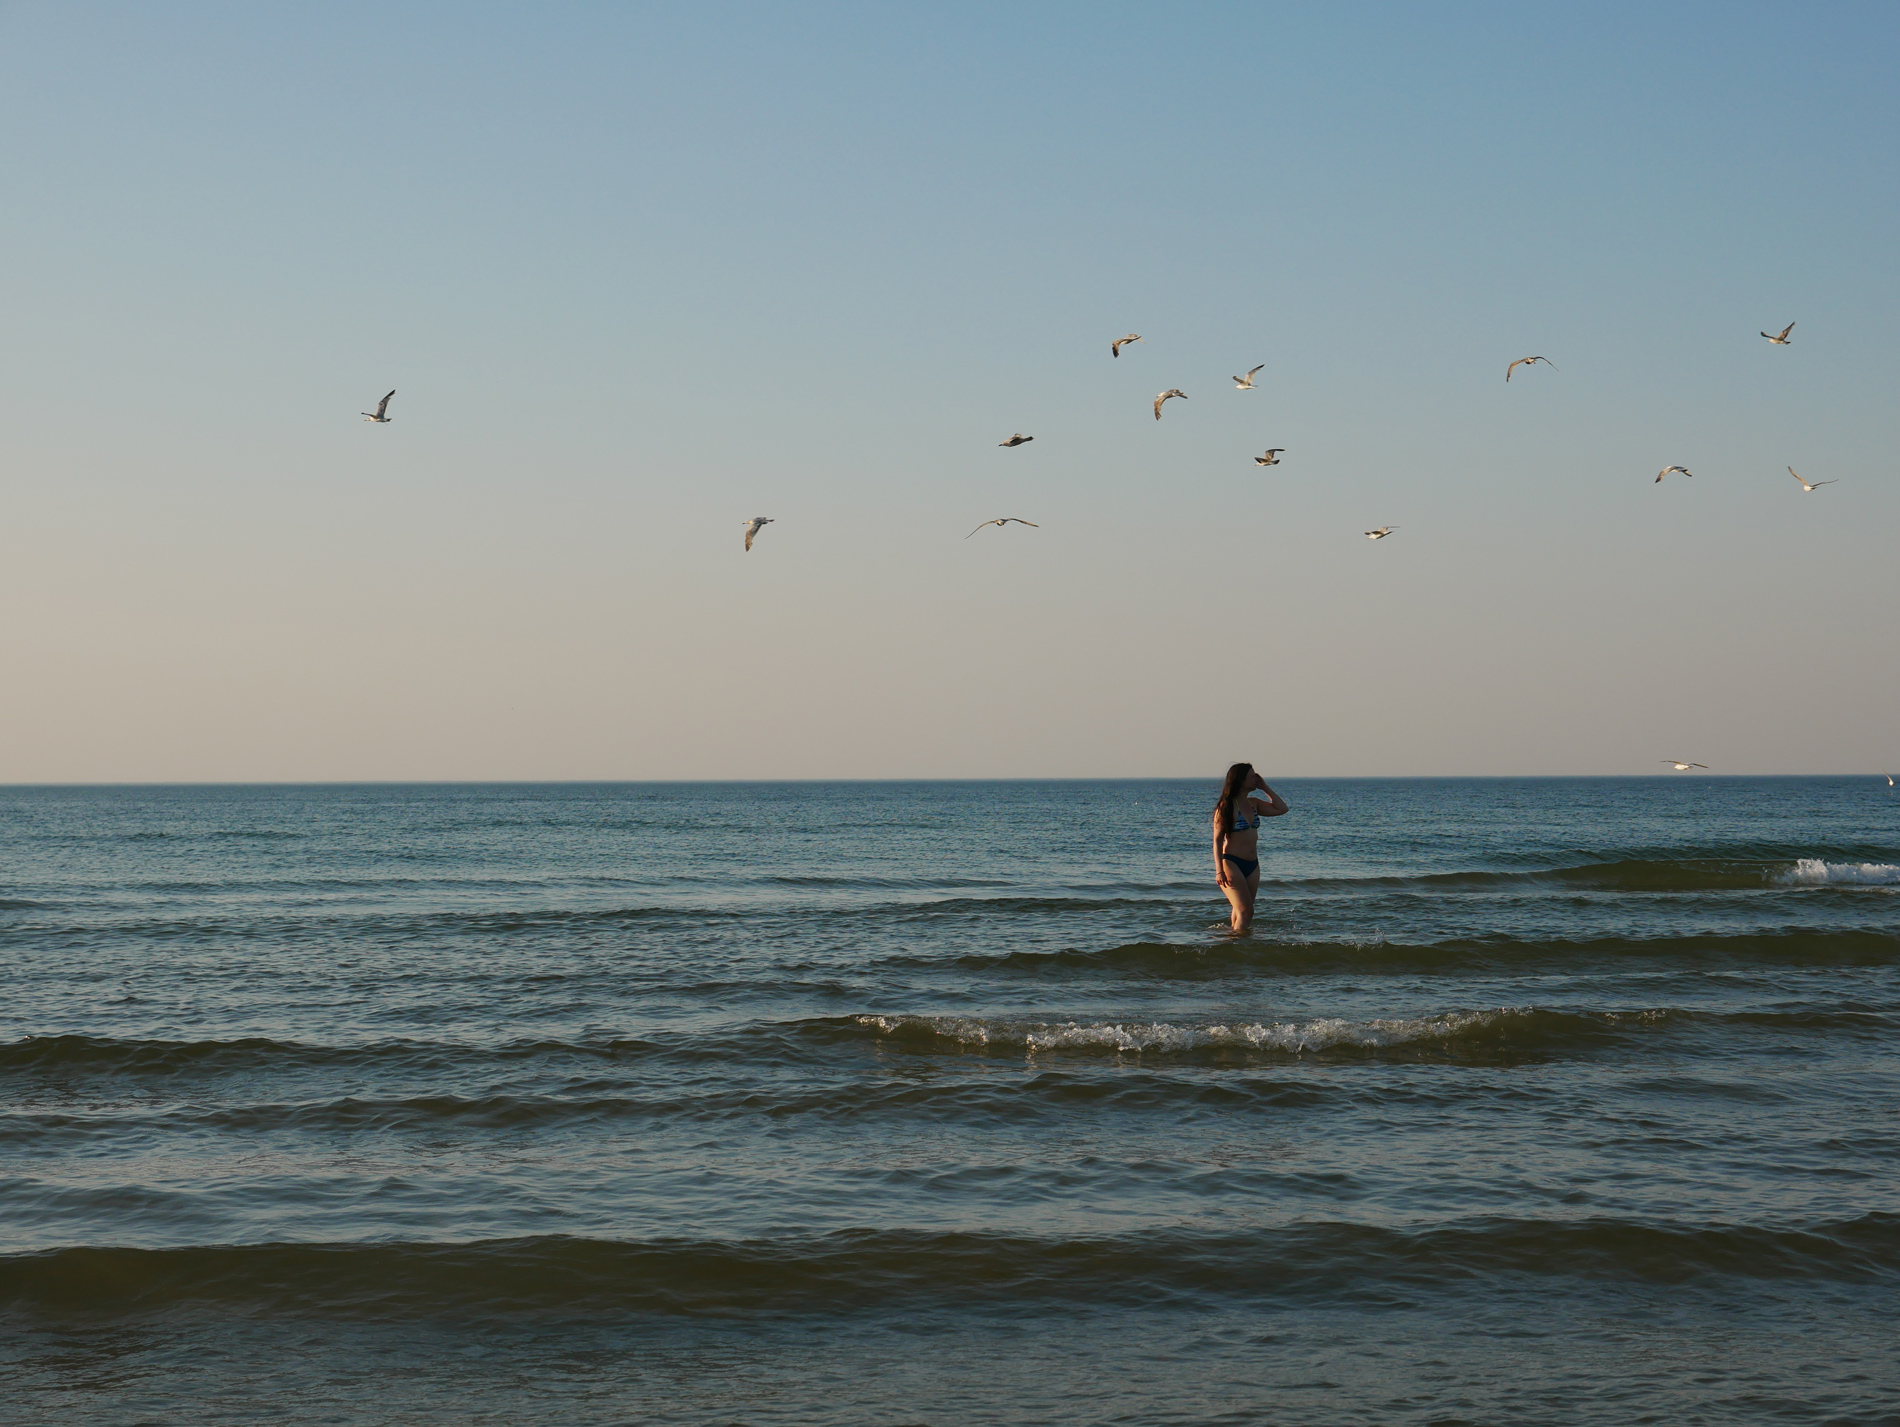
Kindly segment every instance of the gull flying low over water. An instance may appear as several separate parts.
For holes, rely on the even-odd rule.
[[[1384,538],[1395,531],[1397,527],[1382,526],[1375,529],[1364,532],[1366,538],[1373,540],[1379,540]]]
[[[1012,448],[1034,440],[1034,436],[1026,436],[1020,433],[1014,433],[1012,437],[1000,443],[1001,447]]]
[[[1539,363],[1554,366],[1548,359],[1540,356],[1531,356],[1514,361],[1507,368],[1506,382],[1509,382],[1516,367],[1520,365]]]
[[[752,547],[754,538],[762,529],[764,525],[775,522],[770,518],[760,517],[754,517],[744,523],[744,538],[745,550],[749,552]]]
[[[391,399],[395,393],[394,388],[381,399],[375,411],[360,413],[369,421],[385,424],[394,419],[386,415],[387,408]]]
[[[1279,455],[1287,448],[1268,448],[1263,455],[1253,458],[1258,465],[1270,466],[1279,464]]]
[[[1687,468],[1680,465],[1669,465],[1659,472],[1655,479],[1655,483],[1660,483],[1667,474],[1678,473],[1686,477],[1692,477],[1692,473]]]
[[[1013,517],[1004,517],[983,522],[966,536],[966,540],[972,536],[979,530],[991,525],[1001,527],[1010,522],[1021,523],[1036,528],[1040,528],[1037,523]]]
[[[1818,482],[1809,482],[1797,474],[1790,465],[1787,469],[1790,475],[1800,482],[1806,492],[1812,492],[1820,486],[1827,484],[1838,483],[1837,479]]]
[[[1162,405],[1165,401],[1172,398],[1187,399],[1187,393],[1177,388],[1173,388],[1160,393],[1155,399],[1153,404],[1154,416],[1158,422],[1161,418]]]
[[[1144,338],[1138,334],[1130,334],[1111,343],[1111,356],[1118,358],[1120,349],[1124,346],[1136,342],[1143,342]]]
[[[1772,344],[1777,345],[1791,345],[1789,335],[1796,323],[1792,322],[1777,335],[1772,335],[1764,331],[1759,334]]]
[[[1233,377],[1236,389],[1249,390],[1254,389],[1254,375],[1264,367],[1264,363],[1251,368],[1244,377],[1238,376]]]
[[[1658,760],[1669,764],[1677,771],[1686,771],[1698,768],[1707,770],[1709,766],[1698,763],[1686,762],[1670,759]]]

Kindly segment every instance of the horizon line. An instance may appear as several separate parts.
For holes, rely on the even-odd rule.
[[[1031,775],[940,777],[885,777],[623,778],[403,778],[136,780],[59,780],[0,782],[0,790],[70,788],[309,788],[332,787],[594,787],[671,785],[768,786],[794,784],[908,784],[1220,782],[1222,774],[1185,775]],[[1768,773],[1655,773],[1506,774],[1278,774],[1284,782],[1349,781],[1410,782],[1423,781],[1564,781],[1648,779],[1687,781],[1886,777],[1886,772]]]

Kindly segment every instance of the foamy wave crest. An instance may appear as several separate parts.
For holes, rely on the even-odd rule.
[[[1547,1040],[1552,1027],[1542,1022],[1568,1020],[1608,1021],[1619,1017],[1566,1017],[1530,1008],[1501,1008],[1494,1011],[1458,1011],[1430,1017],[1357,1021],[1329,1017],[1307,1021],[1174,1023],[1158,1021],[1030,1022],[951,1017],[860,1015],[857,1024],[910,1044],[992,1051],[1110,1053],[1260,1052],[1290,1054],[1335,1051],[1423,1050],[1525,1039]],[[1634,1013],[1636,1020],[1666,1013]]]
[[[1900,865],[1874,862],[1851,863],[1826,861],[1816,858],[1798,860],[1791,869],[1776,880],[1786,885],[1839,885],[1900,886]]]

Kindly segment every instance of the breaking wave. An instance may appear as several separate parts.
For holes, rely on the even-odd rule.
[[[680,1315],[781,1314],[987,1304],[1003,1313],[1054,1303],[1191,1306],[1211,1298],[1331,1302],[1370,1295],[1443,1291],[1508,1276],[1684,1285],[1715,1279],[1732,1292],[1736,1280],[1900,1281],[1900,1214],[1871,1213],[1853,1219],[1785,1227],[1612,1220],[1477,1219],[1417,1228],[1301,1221],[1264,1234],[1216,1235],[1184,1232],[1080,1238],[862,1230],[771,1240],[629,1242],[553,1236],[460,1243],[281,1243],[160,1249],[74,1247],[0,1258],[0,1310],[33,1318],[147,1314],[187,1308],[332,1315],[377,1319],[460,1313],[486,1319],[613,1312]]]

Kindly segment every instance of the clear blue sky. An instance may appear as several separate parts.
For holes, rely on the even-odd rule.
[[[1888,5],[1522,5],[909,7],[0,4],[0,255],[7,327],[0,363],[0,780],[1212,774],[1236,757],[1285,774],[1650,773],[1666,755],[1734,772],[1861,771],[1900,761],[1894,420],[1899,11]],[[997,514],[1040,521],[1037,529],[965,531]],[[391,426],[356,416],[394,386]],[[1784,467],[1840,483],[1804,496]],[[743,518],[777,519],[745,555]],[[1254,393],[1227,378],[1264,361]]]

